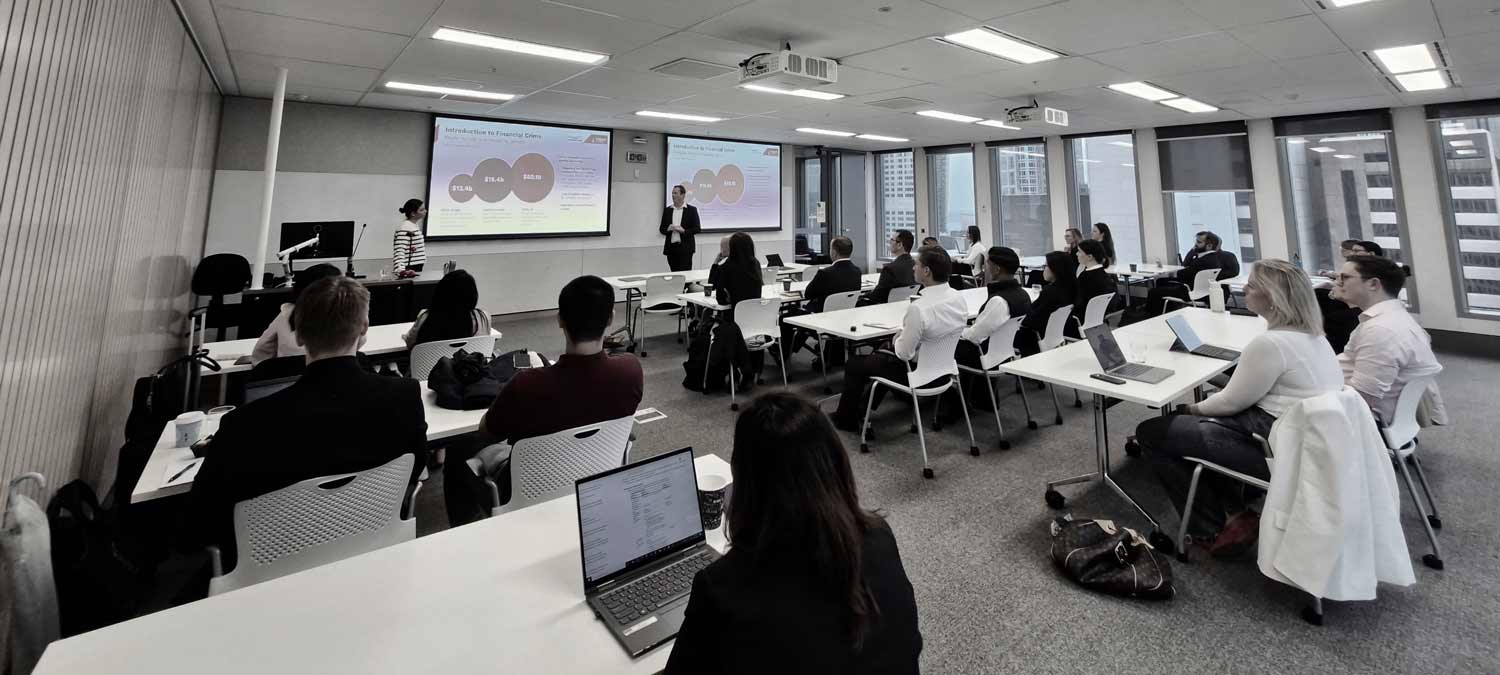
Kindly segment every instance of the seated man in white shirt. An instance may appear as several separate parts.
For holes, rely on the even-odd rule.
[[[1339,272],[1333,296],[1360,310],[1359,321],[1339,358],[1345,383],[1359,392],[1384,421],[1392,423],[1400,393],[1412,379],[1438,374],[1442,369],[1431,348],[1429,335],[1410,315],[1398,296],[1406,280],[1406,273],[1399,265],[1387,258],[1363,255],[1349,258]],[[1435,384],[1428,391],[1431,418],[1439,423],[1447,421]]]
[[[917,251],[913,259],[913,277],[923,287],[907,308],[901,329],[894,338],[893,354],[879,351],[867,356],[852,359],[845,368],[844,388],[837,411],[832,416],[833,425],[845,431],[859,432],[867,399],[866,389],[872,377],[883,377],[899,383],[906,383],[907,362],[918,358],[918,344],[961,333],[967,326],[967,306],[962,296],[948,285],[952,263],[946,251],[936,246],[924,246]]]

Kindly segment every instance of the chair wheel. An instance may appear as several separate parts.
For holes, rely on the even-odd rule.
[[[1303,608],[1301,612],[1301,618],[1310,625],[1319,626],[1323,626],[1323,615],[1310,606]]]
[[[1190,559],[1186,551],[1179,551],[1176,555],[1177,560],[1181,563],[1186,564],[1190,563]]]
[[[1429,553],[1424,555],[1422,559],[1423,563],[1430,568],[1437,570],[1444,570],[1444,563],[1442,559],[1433,554]]]
[[[739,407],[737,403],[732,403],[730,407],[731,411],[738,411]]]
[[[1124,445],[1124,451],[1127,456],[1132,457],[1141,457],[1142,451],[1138,443],[1135,438],[1129,438]]]
[[[639,354],[641,358],[646,358],[648,357],[648,353],[644,350],[642,350]]]
[[[942,430],[944,425],[940,422],[934,422],[932,426],[933,431],[937,432]]]
[[[1055,424],[1058,425],[1062,425],[1063,423],[1063,419],[1061,415],[1059,415],[1055,417]]]
[[[1044,495],[1045,502],[1051,509],[1061,509],[1065,507],[1066,503],[1065,497],[1059,492],[1053,489],[1048,489]]]
[[[678,339],[677,337],[677,342],[678,344],[682,344],[683,343],[683,339],[679,337]]]
[[[926,479],[930,479],[934,478],[934,473],[932,469],[924,467],[922,471],[922,476]]]
[[[831,386],[825,386],[823,389],[823,393],[826,395],[831,395],[834,393]]]
[[[1083,404],[1081,400],[1077,399],[1075,399],[1074,407],[1077,408],[1082,408]]]
[[[1038,429],[1038,423],[1033,420],[1028,420],[1027,425],[1028,429],[1033,430]]]
[[[1176,548],[1175,543],[1170,536],[1159,530],[1155,530],[1148,536],[1148,541],[1152,547],[1168,555],[1174,554]]]
[[[1011,450],[1011,444],[1008,440],[1002,439],[999,442],[999,449],[1003,451],[1004,450]]]
[[[1428,515],[1428,521],[1431,527],[1436,530],[1442,528],[1442,522],[1440,518],[1434,515]]]
[[[976,446],[971,446],[969,450],[969,454],[976,457],[980,455],[980,449]]]
[[[870,452],[868,444],[862,443],[860,445],[860,453],[864,454],[868,454]]]
[[[913,434],[918,433],[918,428],[916,424],[911,424],[908,432]]]

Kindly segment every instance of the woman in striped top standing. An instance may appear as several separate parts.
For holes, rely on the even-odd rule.
[[[393,245],[393,275],[400,275],[403,271],[422,272],[425,262],[425,240],[421,226],[421,222],[427,214],[423,201],[418,199],[408,199],[400,210],[404,218],[395,231]]]

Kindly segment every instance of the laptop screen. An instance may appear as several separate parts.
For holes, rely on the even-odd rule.
[[[615,575],[705,540],[699,509],[694,462],[690,447],[576,481],[584,587],[589,588]]]
[[[783,267],[784,265],[782,259],[779,254],[767,254],[768,267]]]
[[[1200,347],[1203,343],[1196,334],[1184,316],[1177,314],[1167,318],[1166,322],[1186,350],[1190,352]]]
[[[1100,324],[1084,330],[1086,338],[1103,370],[1109,371],[1125,364],[1126,360],[1107,324]]]

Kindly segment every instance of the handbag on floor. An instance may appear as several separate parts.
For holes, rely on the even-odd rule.
[[[1072,520],[1071,515],[1055,519],[1051,524],[1052,544],[1049,554],[1066,576],[1084,587],[1116,595],[1149,599],[1170,599],[1174,594],[1172,571],[1168,557],[1153,549],[1139,533],[1108,520]]]

